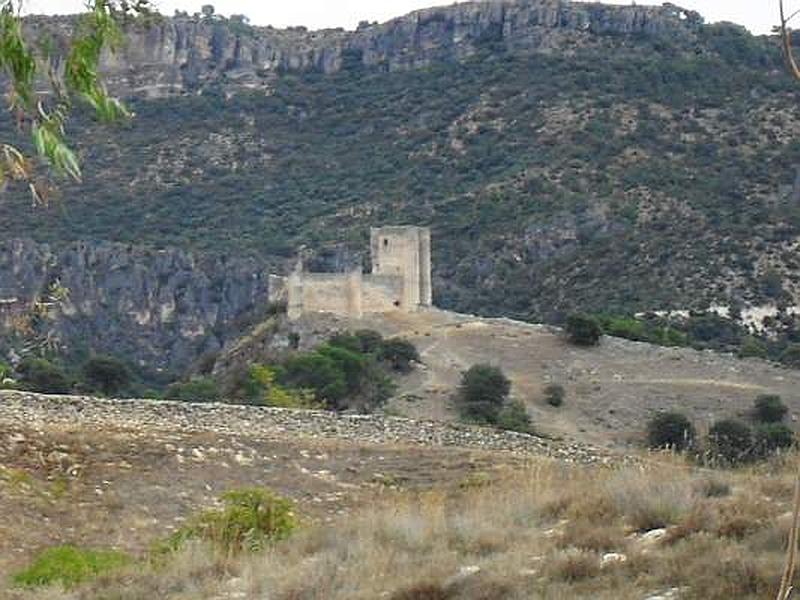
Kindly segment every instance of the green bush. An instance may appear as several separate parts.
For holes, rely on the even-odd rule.
[[[190,539],[198,539],[212,543],[219,550],[228,554],[261,551],[271,544],[289,537],[298,525],[292,503],[260,487],[228,491],[219,498],[223,504],[222,509],[205,511],[191,520],[168,539],[167,544],[168,549],[177,549]]]
[[[793,430],[788,426],[782,423],[772,422],[759,425],[755,429],[755,438],[754,445],[756,454],[763,457],[773,454],[780,450],[786,450],[794,446],[795,442],[795,436]]]
[[[130,373],[126,365],[116,358],[108,356],[95,356],[87,361],[83,367],[84,380],[94,388],[98,389],[104,394],[108,396],[116,394],[130,382]]]
[[[364,354],[377,354],[380,350],[383,339],[380,333],[372,330],[360,330],[353,333],[346,332],[336,334],[330,338],[328,342],[330,345],[345,348],[351,351]]]
[[[510,392],[511,384],[500,368],[486,364],[473,365],[463,376],[458,395],[459,408],[463,416],[468,419],[492,424],[496,424],[501,410]]]
[[[70,391],[71,387],[71,383],[69,378],[63,368],[44,359],[38,358],[29,358],[22,361],[17,369],[20,374],[21,382],[25,388],[31,391],[43,393],[66,393]]]
[[[380,346],[379,353],[380,360],[387,363],[395,371],[403,373],[409,373],[413,368],[411,363],[420,361],[418,352],[415,346],[407,340],[398,338],[393,338],[382,342]]]
[[[67,545],[47,549],[36,557],[30,566],[12,576],[12,580],[14,584],[28,587],[58,584],[68,588],[88,581],[100,575],[122,567],[130,563],[130,558],[125,554],[115,551],[104,551],[89,550]]]
[[[654,416],[648,424],[647,433],[648,446],[653,449],[660,449],[669,448],[678,451],[682,451],[692,446],[695,438],[695,428],[684,414],[673,412],[665,412]]]
[[[603,333],[602,328],[598,320],[590,316],[585,315],[573,314],[567,318],[565,329],[570,342],[576,345],[585,346],[593,346],[598,344]]]
[[[755,419],[761,423],[777,423],[782,422],[788,411],[788,407],[783,402],[780,396],[776,395],[761,395],[755,399],[754,413]]]
[[[168,386],[164,396],[166,400],[200,403],[203,402],[218,402],[221,398],[221,394],[218,385],[213,379],[205,377],[198,377],[185,382],[179,382],[173,383]]]
[[[742,339],[738,354],[742,358],[768,358],[769,352],[765,343],[757,338],[752,336],[747,336]]]
[[[498,414],[496,423],[497,427],[501,429],[523,433],[532,433],[531,419],[526,407],[521,401],[516,400],[512,400],[505,403]]]
[[[565,396],[565,389],[560,385],[556,384],[552,384],[545,387],[544,393],[545,401],[550,405],[554,407],[560,407],[563,403]]]
[[[344,373],[337,362],[330,357],[318,352],[312,352],[294,356],[288,359],[280,376],[280,382],[290,387],[313,390],[317,400],[332,408],[341,407],[348,390],[348,386]]]
[[[708,433],[708,449],[712,459],[728,464],[734,465],[745,461],[751,458],[753,450],[753,435],[751,430],[745,423],[732,419],[724,419],[713,424]]]
[[[313,391],[283,387],[277,383],[277,370],[270,366],[254,364],[249,367],[246,387],[248,399],[251,403],[277,408],[298,409],[318,409],[322,407],[315,401]]]
[[[795,368],[800,368],[800,344],[791,344],[780,354],[780,362],[788,366]]]

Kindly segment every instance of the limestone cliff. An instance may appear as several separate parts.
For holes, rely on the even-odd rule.
[[[200,259],[189,253],[176,250],[152,250],[111,243],[78,243],[56,251],[45,245],[26,240],[0,241],[0,343],[9,330],[13,314],[26,310],[36,298],[45,297],[54,282],[63,288],[65,297],[54,304],[48,319],[48,331],[64,345],[63,350],[107,352],[136,362],[143,366],[165,369],[182,369],[201,354],[218,350],[229,336],[237,334],[237,326],[255,310],[263,309],[267,303],[268,274],[252,260]]]
[[[118,93],[158,96],[189,91],[213,82],[224,82],[228,87],[266,88],[275,74],[284,71],[316,71],[329,74],[340,70],[365,67],[395,71],[425,66],[435,60],[456,60],[466,58],[488,44],[500,44],[513,51],[553,50],[566,38],[575,38],[590,34],[610,35],[629,34],[651,35],[664,34],[674,37],[689,38],[702,22],[700,15],[667,3],[660,7],[644,6],[612,6],[595,3],[574,3],[563,0],[490,0],[478,2],[468,2],[418,11],[382,24],[363,24],[353,33],[339,29],[308,31],[304,28],[277,29],[270,27],[250,27],[241,19],[180,15],[164,19],[149,27],[130,26],[126,46],[118,53],[105,59],[107,79]],[[64,31],[71,28],[70,19],[34,17],[29,24],[35,30]]]

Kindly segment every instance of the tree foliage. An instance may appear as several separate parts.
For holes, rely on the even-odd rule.
[[[120,360],[110,356],[95,356],[87,361],[83,368],[83,374],[86,382],[106,395],[113,395],[117,393],[130,382],[131,376],[127,366]]]
[[[30,137],[35,155],[28,155],[18,142],[0,140],[0,186],[12,180],[27,183],[35,201],[43,202],[46,198],[43,174],[35,169],[37,160],[46,163],[51,171],[77,180],[81,180],[81,167],[76,153],[68,142],[66,128],[76,100],[91,106],[99,119],[107,121],[127,116],[128,112],[118,100],[109,95],[99,76],[100,57],[104,50],[115,51],[121,42],[120,21],[149,11],[149,0],[90,0],[87,4],[87,11],[82,15],[65,57],[59,55],[53,45],[46,40],[31,40],[26,33],[21,13],[23,2],[15,0],[0,0],[0,68],[6,81],[8,111],[15,116],[18,134]],[[63,60],[63,68],[58,67]]]
[[[491,424],[497,423],[499,415],[510,393],[511,383],[500,368],[489,364],[479,364],[473,366],[463,374],[458,396],[459,405],[463,416],[468,419]]]
[[[652,449],[661,449],[668,448],[678,451],[684,450],[692,446],[695,438],[695,428],[686,416],[680,413],[672,412],[659,413],[648,423],[647,434],[648,445]]]

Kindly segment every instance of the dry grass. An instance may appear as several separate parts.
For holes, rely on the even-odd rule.
[[[792,479],[798,461],[794,458],[757,469],[713,473],[693,469],[672,458],[643,467],[611,468],[570,466],[548,461],[535,462],[523,471],[478,487],[453,485],[440,491],[387,496],[387,504],[364,510],[361,514],[328,526],[311,526],[267,552],[232,561],[215,556],[207,547],[193,546],[177,555],[173,563],[163,570],[134,569],[75,591],[15,592],[16,597],[31,600],[132,599],[136,598],[203,599],[237,597],[277,600],[449,600],[556,599],[579,598],[637,600],[675,587],[684,599],[773,598],[780,580],[792,505]],[[642,532],[665,527],[666,535],[654,540]]]

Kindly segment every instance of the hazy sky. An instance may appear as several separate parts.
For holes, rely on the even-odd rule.
[[[328,27],[344,27],[352,30],[360,20],[384,21],[417,9],[437,5],[446,5],[454,3],[437,0],[155,0],[156,4],[164,14],[171,15],[176,8],[197,13],[203,4],[213,4],[218,12],[225,15],[242,14],[249,16],[253,24],[281,27],[293,25],[304,25],[313,29]],[[709,23],[722,20],[739,23],[758,33],[767,33],[777,22],[777,0],[674,0],[674,4],[699,11]],[[78,12],[85,5],[85,0],[25,0],[26,11],[37,13],[63,13]],[[639,0],[638,4],[661,4],[662,0]],[[606,0],[616,4],[629,4],[630,0],[624,1]],[[788,0],[789,5],[796,1],[796,6],[800,6],[800,0]]]

